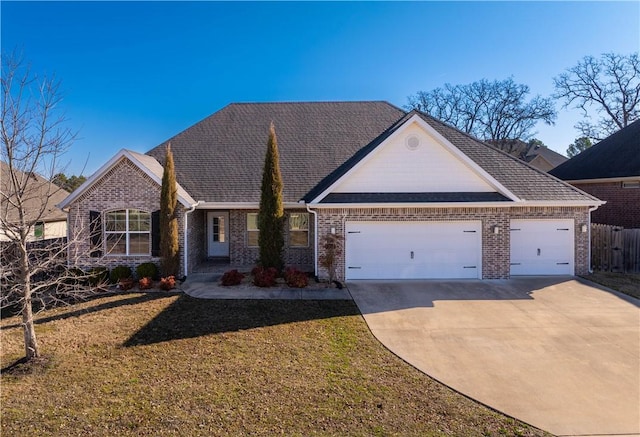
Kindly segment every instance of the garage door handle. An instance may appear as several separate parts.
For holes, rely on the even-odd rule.
[[[361,269],[361,267],[357,267],[349,266],[348,269]]]
[[[569,263],[567,262],[563,262],[559,263],[555,263],[558,265],[569,265]]]
[[[540,256],[541,254],[541,250],[539,247],[537,250],[537,256]]]
[[[414,259],[414,251],[411,251],[410,254],[410,258],[413,259]]]

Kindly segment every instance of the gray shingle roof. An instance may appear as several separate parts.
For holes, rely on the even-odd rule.
[[[588,201],[597,199],[568,184],[564,183],[544,172],[524,163],[515,157],[454,128],[421,112],[420,116],[436,130],[477,164],[520,199],[530,201]]]
[[[28,179],[25,186],[26,188],[22,198],[25,207],[27,220],[30,221],[37,219],[44,222],[62,221],[66,220],[67,214],[55,206],[69,196],[69,192],[61,188],[39,175],[35,174],[28,175],[18,170],[14,170],[20,180]],[[4,220],[11,223],[17,222],[19,217],[18,212],[10,203],[12,199],[15,199],[15,193],[9,180],[10,176],[9,166],[7,163],[0,161],[0,198],[1,202],[0,213]]]
[[[367,102],[243,103],[231,104],[170,139],[175,163],[177,180],[194,199],[212,202],[259,202],[262,171],[270,121],[274,122],[278,143],[280,163],[284,186],[284,201],[297,202],[323,178],[404,115],[403,111],[386,102],[374,101]],[[162,162],[164,158],[164,143],[146,153]]]
[[[505,153],[425,114],[414,111],[408,114],[385,101],[361,102],[242,103],[229,105],[170,139],[176,167],[177,180],[194,199],[210,202],[259,202],[262,170],[270,121],[274,122],[278,141],[285,202],[310,201],[341,176],[412,116],[417,114],[488,173],[518,197],[529,201],[596,201],[593,197],[532,167]],[[162,163],[165,142],[146,153]]]
[[[588,149],[550,171],[555,176],[564,180],[574,180],[597,179],[640,176],[640,120],[637,120]]]

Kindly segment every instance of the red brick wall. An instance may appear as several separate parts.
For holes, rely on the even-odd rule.
[[[74,242],[69,249],[69,259],[72,264],[82,268],[88,268],[94,266],[105,266],[111,268],[120,265],[127,265],[133,269],[138,265],[145,262],[154,262],[159,264],[159,257],[145,256],[121,256],[105,255],[94,258],[89,256],[90,243],[89,234],[89,211],[95,211],[102,212],[119,209],[134,208],[149,212],[157,211],[160,207],[160,186],[125,157],[97,182],[70,205],[69,210],[69,232]],[[179,214],[178,222],[180,251],[180,272],[183,272],[183,214]]]
[[[606,183],[595,183],[573,184],[578,188],[598,198],[607,202],[592,213],[592,222],[620,226],[627,228],[640,228],[640,188],[623,188],[621,182],[610,182]]]
[[[463,220],[480,220],[482,224],[482,273],[484,279],[501,279],[508,278],[510,274],[510,220],[532,218],[565,219],[573,219],[575,232],[575,274],[586,274],[589,268],[588,253],[588,233],[581,233],[581,225],[587,223],[588,207],[570,207],[536,208],[528,207],[524,208],[392,208],[318,209],[318,231],[320,239],[324,235],[330,233],[332,227],[336,229],[336,233],[344,237],[344,225],[346,221],[390,221],[440,221]],[[345,261],[343,252],[338,261],[337,276],[344,280]],[[327,272],[319,266],[319,277],[328,278]],[[501,228],[500,234],[494,234],[491,229],[496,225]]]
[[[259,249],[256,247],[249,247],[247,243],[246,219],[248,213],[257,213],[259,210],[232,210],[230,213],[230,261],[232,265],[239,266],[251,266],[256,264],[259,257]],[[285,210],[285,245],[283,257],[286,266],[296,267],[305,271],[313,271],[314,259],[314,218],[312,214],[309,215],[309,243],[308,247],[289,247],[288,243],[288,214],[294,212],[306,212],[306,208],[301,210]]]

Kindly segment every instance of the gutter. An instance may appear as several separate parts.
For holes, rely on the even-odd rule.
[[[198,201],[188,209],[184,212],[183,234],[184,242],[183,246],[184,250],[184,276],[186,277],[188,273],[188,237],[187,233],[188,227],[187,228],[188,219],[188,215],[192,213],[199,206],[202,201]]]

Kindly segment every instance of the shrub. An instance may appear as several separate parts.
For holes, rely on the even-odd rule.
[[[135,282],[134,282],[133,278],[129,277],[125,278],[121,278],[119,281],[118,285],[121,290],[125,291],[129,290],[133,288]]]
[[[257,267],[252,270],[253,278],[253,282],[255,286],[262,287],[269,287],[274,286],[276,282],[276,278],[278,273],[276,269],[272,267],[266,269],[262,267]]]
[[[111,270],[110,276],[110,280],[113,284],[118,283],[121,279],[130,278],[132,277],[132,271],[130,267],[121,265],[116,267]]]
[[[147,262],[139,265],[136,268],[136,274],[137,278],[141,279],[146,278],[157,279],[159,272],[158,267],[155,263],[151,262]]]
[[[138,286],[140,290],[145,290],[153,288],[153,281],[151,277],[142,277],[138,282]]]
[[[224,286],[232,286],[241,284],[242,280],[245,276],[241,273],[237,271],[239,270],[234,269],[224,273],[221,279],[221,284]]]
[[[159,288],[163,290],[168,291],[175,288],[176,281],[174,276],[167,276],[169,277],[165,277],[161,278],[159,285]]]
[[[95,287],[106,283],[109,277],[109,271],[107,267],[95,267],[89,270],[89,274],[88,281],[90,286]]]
[[[294,288],[305,288],[308,284],[308,276],[306,273],[299,270],[295,268],[287,268],[285,272],[285,280],[288,286]]]

